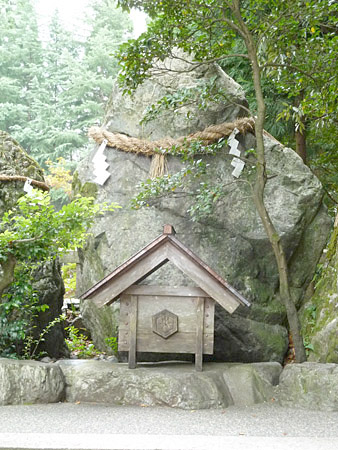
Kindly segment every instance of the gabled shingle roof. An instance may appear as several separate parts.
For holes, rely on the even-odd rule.
[[[92,287],[81,296],[82,299],[92,299],[98,306],[109,305],[115,300],[129,287],[134,284],[139,282],[157,270],[163,265],[170,261],[193,280],[209,296],[215,300],[231,313],[240,305],[250,306],[250,303],[238,292],[196,255],[175,237],[175,232],[172,226],[165,225],[163,234],[158,237],[118,267],[112,272]]]

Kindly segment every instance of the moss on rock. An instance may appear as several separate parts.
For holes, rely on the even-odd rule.
[[[0,174],[26,176],[34,179],[38,181],[44,181],[43,170],[35,160],[26,153],[16,140],[15,140],[6,132],[0,130]]]
[[[16,176],[25,176],[40,181],[44,181],[43,170],[36,161],[34,161],[8,133],[0,130],[0,175]],[[26,193],[22,190],[24,185],[22,181],[0,181],[0,215],[14,206],[19,198]]]
[[[288,345],[288,338],[286,329],[278,325],[270,326],[260,322],[256,322],[252,321],[251,324],[252,332],[262,344],[264,346],[266,353],[270,355],[269,358],[270,361],[274,361],[278,360],[279,355],[285,355]]]
[[[86,197],[92,197],[96,198],[97,197],[98,187],[95,183],[89,182],[85,182],[82,186],[80,190],[80,195]]]
[[[303,335],[309,351],[309,360],[313,361],[338,363],[338,320],[337,316],[338,310],[338,294],[337,290],[338,282],[338,227],[335,227],[330,240],[325,261],[320,268],[320,275],[316,284],[315,293],[303,308],[302,321]]]
[[[72,191],[74,195],[79,195],[85,197],[90,197],[97,198],[98,191],[98,187],[97,184],[88,181],[82,184],[80,180],[78,172],[76,171],[73,176],[72,187]]]

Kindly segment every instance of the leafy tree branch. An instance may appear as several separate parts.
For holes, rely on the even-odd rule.
[[[50,195],[33,189],[33,194],[19,198],[17,208],[5,213],[0,223],[0,263],[2,270],[0,278],[0,296],[4,291],[15,279],[15,267],[20,264],[31,265],[53,258],[83,245],[87,236],[87,230],[93,222],[96,216],[107,211],[112,211],[119,206],[115,204],[104,204],[100,205],[94,204],[94,198],[79,197],[56,212],[50,201]]]

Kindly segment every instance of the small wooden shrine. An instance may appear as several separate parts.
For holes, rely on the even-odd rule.
[[[108,305],[120,298],[120,311],[118,345],[118,351],[128,351],[129,368],[135,368],[137,352],[180,353],[194,353],[196,370],[202,371],[203,354],[213,354],[214,338],[214,313],[215,301],[231,314],[240,305],[251,306],[248,301],[175,237],[175,229],[170,225],[165,225],[163,234],[150,243],[82,295],[81,299],[89,299],[99,306]],[[162,266],[170,261],[193,281],[198,286],[161,286],[137,284]]]

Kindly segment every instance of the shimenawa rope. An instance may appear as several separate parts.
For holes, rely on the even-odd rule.
[[[183,147],[193,141],[200,141],[207,145],[214,143],[225,137],[229,136],[236,127],[242,135],[248,132],[254,132],[254,118],[240,118],[233,122],[227,122],[210,126],[201,131],[175,139],[167,137],[156,141],[149,141],[140,139],[117,133],[113,133],[99,127],[91,127],[88,132],[88,136],[100,144],[106,139],[108,147],[113,147],[117,149],[138,154],[142,154],[146,156],[154,156],[151,166],[150,173],[150,177],[162,176],[165,172],[166,166],[165,151],[173,146],[178,147]]]

